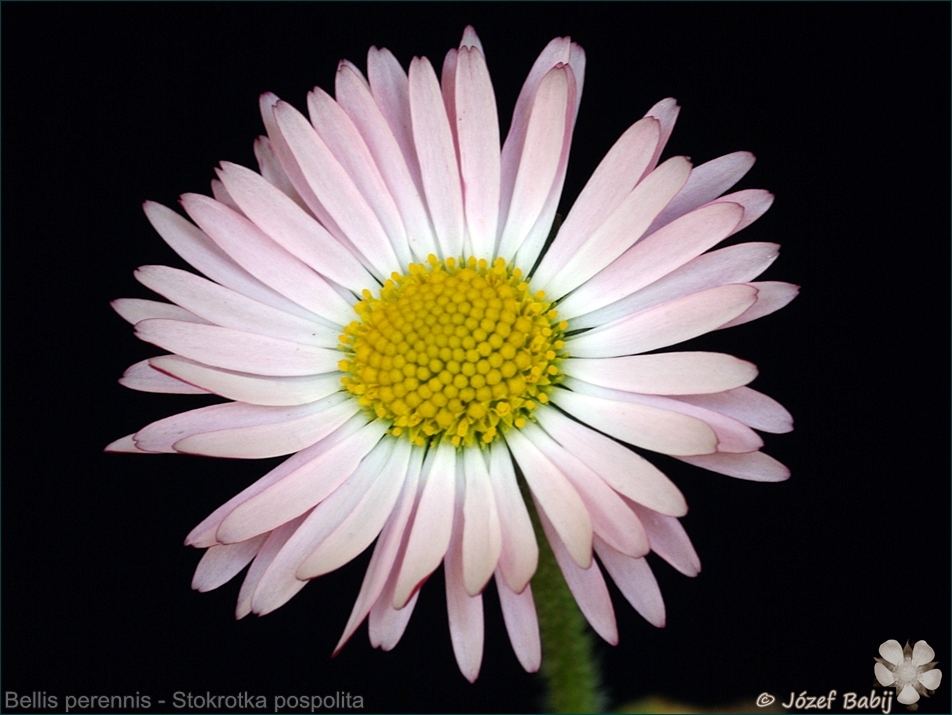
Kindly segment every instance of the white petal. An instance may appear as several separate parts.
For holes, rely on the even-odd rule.
[[[889,686],[895,683],[895,677],[893,673],[883,665],[880,663],[875,663],[874,670],[878,682],[883,686]]]
[[[424,467],[423,486],[413,521],[405,554],[395,589],[393,606],[398,609],[404,606],[422,583],[440,564],[448,548],[453,527],[453,508],[456,485],[456,449],[448,444],[440,444],[434,452],[434,456]]]
[[[692,465],[737,478],[755,481],[770,482],[784,481],[790,477],[790,470],[775,459],[759,451],[742,453],[720,453],[708,455],[690,456],[678,458]]]
[[[484,633],[482,595],[470,593],[466,581],[463,549],[464,545],[459,530],[456,530],[446,553],[445,562],[445,586],[449,627],[455,657],[461,672],[472,684],[478,676],[483,653]],[[461,510],[457,505],[456,518],[465,518]],[[478,448],[467,451],[477,451],[476,458],[483,459],[478,453]]]
[[[490,458],[489,473],[493,488],[502,539],[502,545],[498,568],[509,587],[516,593],[522,593],[537,568],[538,558],[538,546],[528,512],[517,482],[511,456],[507,448],[497,440],[490,446]]]
[[[557,410],[547,407],[540,407],[536,412],[536,417],[545,430],[569,451],[595,471],[617,492],[660,513],[682,517],[687,511],[687,506],[683,496],[674,484],[659,470],[647,460],[621,444],[565,416]]]
[[[211,323],[176,305],[149,300],[125,298],[115,300],[110,303],[111,307],[125,320],[134,325],[142,320],[154,318],[160,318],[207,324]]]
[[[262,534],[251,539],[234,544],[220,545],[213,546],[207,549],[196,569],[192,582],[192,588],[202,592],[210,591],[224,584],[240,572],[257,554],[268,535]]]
[[[920,640],[915,643],[912,655],[912,663],[916,666],[921,666],[931,661],[935,658],[935,651],[926,641]]]
[[[287,541],[293,534],[306,515],[301,516],[282,525],[268,534],[265,541],[248,571],[240,589],[236,610],[236,618],[240,619],[252,612],[252,599],[258,584],[261,578],[273,560]],[[294,587],[299,591],[307,582],[298,582]]]
[[[686,532],[678,519],[657,512],[633,501],[630,505],[638,516],[647,531],[651,549],[681,573],[689,577],[694,577],[700,572],[701,564],[698,556]]]
[[[894,665],[899,665],[904,661],[903,649],[897,640],[891,639],[881,644],[879,651],[880,655],[886,660]]]
[[[605,568],[629,603],[650,623],[659,628],[665,626],[665,609],[660,589],[650,567],[644,558],[633,558],[617,551],[600,539],[596,538],[595,549]]]
[[[909,705],[916,702],[920,699],[919,693],[910,685],[906,685],[899,694],[897,698],[897,701],[905,705]]]
[[[515,592],[510,588],[497,569],[496,576],[496,584],[505,625],[514,651],[520,663],[527,672],[537,672],[541,663],[541,644],[536,610],[531,589],[528,585],[520,592]]]
[[[719,412],[738,420],[758,430],[773,433],[785,433],[793,430],[793,419],[789,412],[773,399],[748,387],[742,387],[733,390],[707,395],[687,395],[677,396],[678,400]]]
[[[566,340],[566,349],[573,357],[608,357],[645,352],[680,343],[714,330],[743,312],[756,301],[756,289],[746,285],[726,285],[696,293],[651,308]]]
[[[566,546],[573,560],[582,568],[590,567],[592,560],[592,544],[593,532],[590,516],[582,500],[567,478],[520,430],[513,429],[504,436],[508,445],[519,465],[528,485],[537,501],[546,512],[561,540]]]
[[[941,680],[941,671],[938,669],[931,669],[922,673],[918,677],[919,683],[927,689],[930,690],[934,690],[938,688]]]
[[[481,449],[476,446],[462,450],[465,480],[465,490],[462,513],[463,517],[461,548],[463,583],[469,595],[474,596],[481,592],[497,567],[502,547],[500,524],[489,474]]]
[[[550,397],[554,403],[581,421],[611,436],[639,447],[666,454],[679,455],[706,454],[715,452],[717,448],[717,439],[711,428],[701,420],[668,410],[634,403],[600,398],[562,389],[553,391]]]
[[[153,368],[148,360],[144,360],[129,367],[118,382],[128,388],[146,392],[176,394],[209,394],[209,391],[192,385],[170,376]]]
[[[590,383],[625,391],[648,394],[673,395],[721,392],[745,385],[756,377],[757,371],[753,364],[725,354],[701,352],[680,352],[610,358],[566,359],[562,365],[563,371],[567,374]]]

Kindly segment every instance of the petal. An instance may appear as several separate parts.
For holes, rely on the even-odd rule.
[[[269,138],[265,136],[259,136],[254,143],[254,151],[261,175],[266,181],[295,202],[303,211],[308,212],[307,206],[296,190],[282,167]]]
[[[276,377],[262,376],[214,368],[174,355],[149,358],[148,363],[155,369],[194,386],[196,390],[214,393],[232,400],[253,404],[280,406],[308,404],[317,401],[341,390],[341,372],[295,377]]]
[[[360,462],[380,440],[387,427],[378,420],[366,425],[358,431],[239,505],[223,519],[217,531],[217,539],[224,543],[233,543],[272,529],[300,515],[324,499],[342,482],[354,472]]]
[[[595,631],[610,644],[615,645],[618,641],[617,627],[609,593],[597,563],[593,558],[587,569],[580,567],[575,559],[571,557],[566,546],[549,520],[545,512],[536,500],[537,512],[544,531],[567,584],[584,616]]]
[[[208,390],[197,387],[170,376],[153,368],[147,359],[129,367],[118,382],[128,388],[146,392],[176,394],[208,394]]]
[[[417,601],[420,591],[415,591],[405,606],[397,610],[392,604],[395,580],[391,578],[384,592],[372,608],[369,615],[368,631],[371,644],[385,651],[392,650],[398,643],[404,633]]]
[[[690,456],[678,458],[692,465],[732,477],[754,481],[771,482],[785,481],[790,475],[789,469],[775,459],[759,451],[744,453],[720,453],[708,455]]]
[[[254,172],[235,164],[223,162],[219,175],[244,214],[272,239],[311,268],[357,294],[374,283],[372,276],[356,257],[342,245],[306,211],[279,189]]]
[[[409,93],[413,135],[420,167],[423,186],[430,214],[442,253],[441,258],[462,256],[464,235],[462,190],[454,143],[436,74],[426,58],[414,58],[409,69]]]
[[[517,482],[509,450],[497,440],[490,447],[489,475],[494,492],[502,544],[498,566],[499,571],[510,588],[517,593],[522,593],[537,568],[538,558],[538,546],[528,512]]]
[[[904,658],[902,646],[895,639],[891,639],[881,644],[879,651],[880,655],[886,660],[894,665],[899,665],[903,662]]]
[[[472,684],[478,676],[483,652],[484,632],[482,596],[478,594],[474,595],[470,593],[465,574],[464,549],[462,535],[456,529],[445,557],[445,585],[449,628],[455,657],[461,672]],[[456,512],[456,519],[466,518],[458,505]],[[476,458],[482,460],[477,449],[471,449],[466,451],[476,452]]]
[[[134,439],[134,435],[130,434],[111,443],[104,448],[104,452],[113,453],[151,454],[151,452],[147,452],[138,448],[135,444]]]
[[[779,245],[767,243],[746,243],[715,250],[701,255],[650,285],[612,304],[573,319],[569,321],[569,330],[575,330],[601,325],[678,298],[719,286],[734,283],[746,283],[760,274],[777,258]]]
[[[266,419],[276,421],[203,432],[187,436],[172,445],[175,450],[183,453],[234,458],[266,458],[294,453],[319,441],[341,426],[348,420],[360,412],[360,406],[348,396],[342,393],[336,393],[315,403],[298,407],[260,407],[259,410],[267,410]]]
[[[622,201],[615,211],[608,216],[585,240],[579,247],[569,263],[549,281],[543,284],[549,298],[560,298],[587,281],[608,266],[623,254],[643,236],[650,223],[671,199],[688,178],[691,166],[689,161],[683,157],[675,157],[656,169],[635,187]]]
[[[310,579],[335,570],[360,554],[379,534],[392,512],[406,480],[411,458],[412,447],[408,440],[396,440],[391,457],[374,473],[368,468],[373,477],[367,484],[354,484],[354,491],[358,492],[349,498],[354,502],[347,502],[346,508],[331,503],[332,499],[344,499],[343,493],[338,497],[339,489],[315,509],[316,513],[326,504],[336,510],[337,516],[327,518],[326,526],[334,525],[319,544],[301,563],[296,572],[296,577],[300,579]]]
[[[201,317],[219,326],[305,344],[331,348],[336,348],[339,343],[339,330],[333,330],[325,325],[296,316],[274,308],[188,272],[164,266],[143,266],[135,271],[135,278],[145,286]]]
[[[134,325],[140,321],[152,318],[160,318],[205,324],[209,324],[209,322],[178,306],[156,301],[126,298],[112,301],[110,305],[123,319]]]
[[[289,475],[355,434],[365,423],[365,419],[353,418],[334,433],[320,442],[290,457],[217,509],[190,532],[186,539],[186,545],[198,547],[207,547],[222,542],[216,537],[216,533],[224,518],[230,514],[236,507]]]
[[[647,168],[658,142],[659,134],[659,123],[653,119],[643,119],[630,127],[617,141],[602,160],[574,203],[551,246],[546,252],[533,275],[533,282],[548,291],[548,282],[572,261],[576,252],[586,239],[611,215],[639,181]]]
[[[395,563],[399,563],[401,549],[405,544],[407,534],[405,529],[415,505],[425,449],[416,447],[411,450],[411,458],[406,477],[397,502],[386,522],[377,541],[358,595],[343,633],[334,651],[334,655],[341,649],[371,610],[374,604],[382,597]]]
[[[633,558],[617,551],[600,539],[596,538],[595,549],[604,567],[627,600],[643,618],[656,627],[665,627],[665,609],[660,589],[650,567],[644,558]]]
[[[721,392],[745,385],[756,377],[757,369],[753,364],[725,354],[701,352],[682,352],[609,358],[581,359],[570,358],[563,361],[562,368],[565,374],[598,385],[626,391],[648,394],[673,395]]]
[[[895,677],[893,673],[880,663],[876,663],[874,667],[874,672],[879,683],[883,686],[889,686],[895,683]]]
[[[678,218],[720,196],[744,176],[754,164],[755,158],[752,153],[740,151],[717,158],[695,168],[689,180],[674,199],[655,221],[649,231],[654,231],[674,221]]]
[[[184,194],[181,200],[183,207],[202,229],[237,263],[259,280],[287,298],[333,324],[345,325],[353,319],[355,310],[322,277],[271,239],[249,220],[225,206],[207,197],[196,194]]]
[[[413,178],[404,155],[379,106],[371,94],[369,86],[356,69],[344,61],[338,69],[336,88],[336,99],[361,133],[401,214],[406,229],[411,250],[418,261],[425,260],[427,256],[438,252],[436,241],[422,197],[419,175],[419,168],[414,154],[413,161],[417,178]],[[408,80],[403,74],[402,81],[405,86]]]
[[[260,302],[302,317],[312,317],[308,311],[258,280],[241,267],[201,230],[170,209],[153,202],[146,202],[143,207],[149,221],[167,244],[187,262],[213,281]]]
[[[333,349],[312,346],[221,327],[196,324],[173,320],[150,319],[136,323],[136,336],[143,340],[191,359],[211,366],[243,372],[275,376],[303,376],[337,371],[341,353]]]
[[[253,611],[262,615],[271,612],[285,603],[299,591],[297,572],[303,560],[346,520],[372,483],[379,480],[394,449],[396,440],[384,438],[379,441],[348,478],[313,509],[282,548],[261,578],[252,599]],[[399,483],[397,475],[387,473],[385,478],[392,478]]]
[[[192,588],[201,592],[206,592],[219,587],[239,573],[257,554],[268,535],[262,534],[249,540],[233,544],[211,546],[207,549],[196,569],[192,582]]]
[[[680,455],[706,454],[715,452],[717,448],[717,439],[712,429],[702,420],[665,409],[623,401],[612,400],[560,389],[553,392],[550,397],[554,403],[576,418],[609,435],[633,445],[665,454]]]
[[[756,301],[756,289],[746,285],[727,285],[707,290],[667,302],[566,340],[567,351],[574,357],[608,357],[645,352],[680,343],[714,330],[743,312]]]
[[[653,167],[656,164],[673,130],[680,108],[677,104],[676,100],[672,98],[667,98],[658,102],[646,113],[645,117],[655,118],[659,123],[660,133],[659,141],[649,166]]]
[[[910,685],[906,685],[899,694],[897,698],[897,701],[905,705],[909,705],[916,702],[920,699],[919,693]]]
[[[651,549],[681,573],[689,577],[694,577],[700,572],[701,566],[699,558],[686,532],[678,519],[659,513],[633,501],[629,504],[638,516],[647,532]]]
[[[932,661],[935,657],[935,651],[926,641],[920,640],[915,643],[912,655],[912,663],[916,666],[921,666]]]
[[[461,558],[463,581],[467,593],[471,596],[479,595],[495,570],[500,556],[502,546],[500,525],[495,503],[492,484],[482,450],[477,447],[463,449],[463,461],[465,481],[465,491],[462,511]]]
[[[535,413],[537,419],[544,429],[564,447],[597,473],[616,491],[632,500],[664,514],[682,517],[687,511],[687,506],[682,494],[670,480],[651,463],[621,444],[565,416],[557,410],[541,406]]]
[[[554,440],[535,424],[530,423],[523,430],[527,438],[554,464],[558,464],[561,472],[566,476],[581,498],[591,518],[594,532],[613,548],[630,556],[642,556],[649,552],[648,538],[637,517],[618,494],[611,489],[598,475]]]
[[[785,433],[793,430],[793,419],[789,412],[773,399],[748,387],[742,387],[733,390],[707,395],[687,395],[677,396],[678,400],[719,412],[738,420],[758,430],[773,433]]]
[[[405,555],[395,587],[393,606],[402,609],[423,582],[440,564],[448,548],[453,528],[453,505],[455,500],[457,459],[455,447],[444,442],[435,449],[433,458],[424,468],[423,486],[411,527]]]
[[[664,227],[635,244],[610,265],[566,298],[559,306],[559,313],[565,318],[571,318],[613,303],[658,280],[706,251],[731,234],[743,217],[743,209],[739,204],[717,203],[697,210]]]
[[[378,275],[387,276],[402,268],[391,243],[379,222],[353,182],[308,121],[295,109],[284,102],[277,102],[274,112],[278,128],[293,154],[306,184],[347,240],[359,251],[365,265],[373,266]]]
[[[308,110],[312,126],[352,181],[388,237],[402,267],[412,262],[406,231],[395,203],[374,161],[369,149],[354,124],[340,106],[325,91],[315,87],[308,95]]]
[[[799,294],[800,286],[783,282],[770,281],[752,283],[748,284],[758,290],[757,301],[741,315],[719,327],[724,328],[736,326],[768,315],[786,306]]]
[[[555,66],[544,76],[533,98],[517,166],[514,170],[511,195],[505,223],[502,229],[498,255],[508,259],[514,255],[538,219],[557,179],[563,146],[570,139],[566,135],[566,117],[570,110],[570,69],[565,66]]]
[[[265,541],[248,571],[240,589],[236,609],[236,618],[240,619],[252,612],[252,600],[254,593],[261,578],[275,557],[294,532],[306,515],[301,516],[279,527],[266,535]],[[298,582],[295,586],[298,592],[307,582]]]
[[[460,167],[467,229],[473,246],[473,255],[478,259],[493,260],[499,208],[500,182],[500,139],[495,97],[483,54],[476,48],[460,47],[456,77],[455,108]]]
[[[590,516],[582,500],[569,480],[533,443],[521,430],[513,429],[505,435],[506,442],[517,462],[536,501],[546,513],[560,539],[560,543],[564,543],[573,561],[582,568],[591,566],[593,532]]]
[[[537,615],[531,589],[528,585],[519,593],[509,587],[501,572],[497,570],[495,579],[505,625],[514,651],[520,663],[527,672],[537,672],[541,663],[541,645]]]
[[[919,674],[918,679],[920,684],[930,691],[938,689],[941,679],[941,671],[938,669],[932,669]]]
[[[717,441],[717,451],[733,453],[754,452],[763,446],[763,439],[744,424],[720,413],[685,403],[674,398],[626,392],[592,385],[569,377],[563,384],[571,390],[598,398],[637,404],[681,414],[704,422],[713,431]]]

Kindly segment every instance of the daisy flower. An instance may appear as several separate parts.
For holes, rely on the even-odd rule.
[[[674,99],[662,100],[626,131],[603,159],[549,245],[583,86],[585,52],[567,38],[554,39],[539,55],[520,93],[507,139],[501,143],[493,88],[480,40],[470,27],[437,74],[427,58],[414,58],[407,73],[388,50],[370,49],[366,77],[350,61],[339,64],[334,97],[317,88],[307,98],[308,117],[270,93],[260,99],[266,134],[254,143],[259,172],[222,162],[211,197],[186,193],[180,203],[194,223],[151,201],[144,210],[160,236],[202,276],[169,267],[145,265],[135,273],[140,283],[172,302],[122,298],[113,305],[142,339],[168,352],[131,366],[120,382],[133,390],[221,396],[229,401],[164,418],[108,446],[110,451],[250,458],[292,456],[211,514],[188,535],[186,544],[206,550],[192,583],[201,592],[221,586],[250,564],[238,597],[237,616],[274,611],[311,580],[340,567],[376,543],[338,650],[367,618],[372,645],[391,650],[401,638],[423,583],[443,563],[451,640],[461,672],[472,682],[479,673],[483,644],[482,593],[493,579],[513,649],[527,671],[538,669],[541,655],[531,583],[539,553],[524,494],[528,494],[577,605],[597,632],[611,644],[619,639],[603,568],[636,610],[657,627],[665,623],[663,600],[645,557],[652,550],[689,577],[699,573],[699,559],[677,519],[688,510],[682,494],[640,451],[658,452],[728,476],[765,481],[785,480],[788,470],[763,452],[756,431],[784,432],[793,428],[789,414],[773,400],[745,386],[757,375],[754,365],[726,354],[659,351],[694,337],[758,318],[789,303],[798,289],[782,282],[752,282],[778,256],[775,243],[750,243],[708,250],[762,216],[773,200],[766,190],[744,190],[722,196],[754,163],[750,153],[737,152],[694,168],[684,156],[658,162],[679,111]]]

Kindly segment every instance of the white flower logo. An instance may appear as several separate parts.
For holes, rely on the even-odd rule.
[[[941,671],[935,668],[934,651],[924,640],[919,640],[912,649],[907,642],[904,648],[895,640],[887,640],[878,649],[883,658],[874,658],[877,662],[874,669],[877,680],[883,686],[894,686],[898,694],[897,700],[913,711],[917,709],[916,703],[920,699],[920,695],[929,696],[938,688],[941,678]]]

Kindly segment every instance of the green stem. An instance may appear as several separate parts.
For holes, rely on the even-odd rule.
[[[520,479],[539,547],[539,561],[537,570],[532,580],[532,591],[538,616],[542,649],[541,675],[546,685],[545,712],[560,713],[598,713],[603,711],[604,699],[600,687],[600,674],[594,657],[593,636],[568,587],[546,538],[525,483]]]

